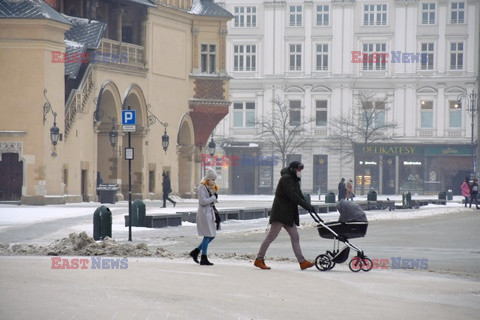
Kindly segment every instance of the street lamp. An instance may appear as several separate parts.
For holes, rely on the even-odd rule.
[[[213,156],[215,153],[216,148],[216,144],[213,139],[213,137],[212,135],[210,143],[208,145],[208,151],[211,156]]]
[[[45,126],[46,116],[47,116],[49,112],[51,112],[54,118],[53,126],[50,129],[50,136],[51,142],[54,147],[54,149],[51,154],[53,156],[57,156],[56,152],[55,151],[55,147],[60,139],[61,139],[60,131],[57,125],[56,121],[57,113],[53,111],[51,104],[48,99],[46,95],[48,89],[44,89],[44,93],[45,99],[48,101],[44,104],[43,109],[43,123]]]
[[[164,126],[164,133],[162,136],[162,146],[166,154],[169,144],[169,137],[166,130],[168,123],[160,121],[153,113],[150,109],[150,105],[147,105],[147,109],[148,117],[147,115],[148,124],[149,126],[153,124],[158,121],[160,124]]]
[[[477,94],[473,89],[470,94],[464,93],[459,94],[457,98],[457,102],[460,109],[462,106],[462,99],[466,99],[468,102],[467,107],[469,103],[470,107],[466,109],[471,117],[471,153],[473,173],[475,174],[476,172],[476,157],[474,135],[474,127],[475,115],[477,111],[476,101],[477,99]]]
[[[115,147],[117,145],[118,139],[118,132],[115,128],[115,118],[113,118],[112,121],[112,128],[109,134],[110,143],[112,147]]]
[[[165,152],[165,154],[167,150],[169,145],[169,136],[167,134],[166,130],[166,126],[164,126],[164,133],[162,137],[162,146]]]

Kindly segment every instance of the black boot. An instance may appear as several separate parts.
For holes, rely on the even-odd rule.
[[[209,262],[206,255],[201,255],[201,258],[200,265],[205,265],[209,266],[214,265],[213,263]]]
[[[189,255],[191,256],[196,263],[199,263],[198,258],[198,254],[199,256],[200,250],[197,248],[195,248],[195,249],[191,251]]]

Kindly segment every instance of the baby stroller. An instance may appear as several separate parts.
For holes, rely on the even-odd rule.
[[[338,222],[332,222],[324,223],[322,219],[314,212],[310,214],[316,223],[318,223],[317,227],[320,237],[330,239],[334,239],[333,251],[329,251],[316,257],[315,264],[318,270],[325,271],[333,269],[336,264],[345,262],[349,258],[350,248],[356,251],[357,255],[349,263],[350,270],[354,272],[365,271],[370,271],[373,266],[372,261],[365,255],[363,251],[349,242],[349,239],[363,237],[365,236],[368,226],[368,222],[365,214],[357,204],[342,200],[336,205],[337,209],[340,213],[340,217]],[[346,244],[340,250],[340,242]]]

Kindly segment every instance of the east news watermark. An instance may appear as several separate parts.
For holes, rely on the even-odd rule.
[[[51,51],[52,56],[51,63],[66,63],[64,64],[72,63],[104,63],[123,64],[128,62],[128,53],[107,53],[99,51],[88,52],[82,53],[74,52],[70,54],[60,51]]]
[[[107,258],[101,257],[79,258],[73,258],[51,257],[51,269],[59,270],[60,269],[71,269],[76,270],[80,269],[103,270],[124,270],[128,268],[128,258]]]
[[[423,270],[428,270],[428,259],[426,258],[417,259],[397,257],[391,257],[390,259],[384,258],[377,258],[371,259],[372,263],[372,269],[402,269],[406,270],[410,269]],[[351,259],[352,260],[359,259],[356,256]]]
[[[247,154],[244,154],[240,156],[218,156],[207,154],[202,154],[201,157],[202,158],[201,165],[204,166],[276,166],[280,163],[279,156],[255,156]]]

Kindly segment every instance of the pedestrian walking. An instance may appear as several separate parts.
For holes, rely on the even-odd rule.
[[[307,202],[300,188],[301,172],[305,166],[297,161],[292,161],[288,167],[281,170],[281,176],[276,189],[269,222],[270,224],[270,229],[266,237],[260,247],[254,266],[264,269],[272,269],[265,264],[264,259],[267,251],[271,243],[275,240],[283,227],[289,234],[293,250],[302,270],[312,267],[314,264],[304,258],[300,245],[299,235],[296,226],[299,226],[299,219],[298,204],[310,212],[314,212],[314,208]]]
[[[176,202],[169,197],[169,194],[172,192],[170,179],[169,177],[169,173],[164,171],[162,175],[163,179],[162,185],[163,189],[163,204],[162,208],[166,208],[166,202],[167,200],[171,202],[174,206],[175,207],[176,206]]]
[[[477,200],[479,188],[478,184],[478,180],[476,177],[473,181],[473,183],[470,190],[470,204],[469,206],[471,209],[473,201],[475,201],[476,207],[476,209],[479,209],[478,202],[478,198]]]
[[[209,169],[197,188],[197,196],[199,203],[196,216],[196,220],[198,235],[203,237],[203,239],[199,246],[190,252],[190,255],[196,263],[199,263],[198,258],[199,254],[201,253],[200,265],[205,265],[210,266],[214,264],[208,260],[207,255],[208,247],[211,241],[215,238],[217,226],[214,208],[214,204],[218,202],[218,185],[216,184],[217,174],[212,170]]]
[[[349,198],[352,202],[355,196],[353,190],[353,180],[351,178],[347,181],[346,186],[346,199],[349,200]]]
[[[465,206],[466,208],[469,202],[470,190],[470,186],[469,184],[470,180],[468,176],[467,176],[461,186],[461,192],[463,197],[464,195],[465,199]]]
[[[345,180],[344,178],[341,178],[341,180],[338,185],[338,201],[345,199],[346,195],[346,191]]]

